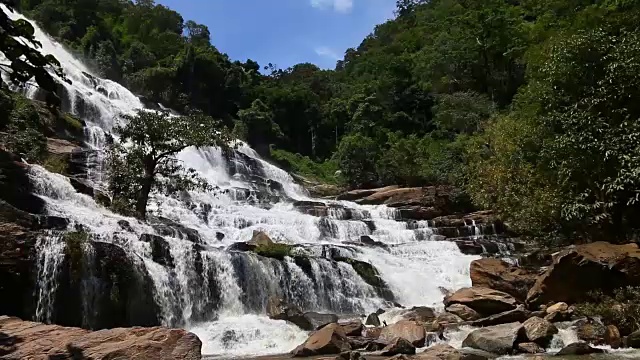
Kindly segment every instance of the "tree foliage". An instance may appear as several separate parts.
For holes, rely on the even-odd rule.
[[[127,125],[116,127],[115,132],[119,137],[119,141],[114,143],[109,150],[108,156],[109,170],[109,186],[119,211],[133,214],[145,220],[150,193],[154,191],[165,194],[189,190],[212,190],[211,186],[191,168],[186,168],[176,155],[188,147],[226,146],[230,143],[230,139],[221,124],[210,117],[200,114],[188,116],[171,116],[167,113],[159,112],[149,112],[140,110],[135,116],[124,116]]]

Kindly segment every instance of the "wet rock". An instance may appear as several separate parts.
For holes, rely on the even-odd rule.
[[[532,354],[544,353],[545,351],[546,350],[536,343],[530,342],[528,343],[521,343],[517,345],[517,349],[519,353]]]
[[[640,348],[640,330],[634,332],[627,336],[626,340],[626,344],[628,347],[635,348]]]
[[[365,322],[365,325],[369,325],[376,326],[376,327],[381,325],[378,314],[374,313],[371,313],[367,318]]]
[[[517,322],[513,323],[504,324],[486,327],[472,331],[463,342],[463,347],[470,347],[501,355],[512,354],[521,324]]]
[[[477,320],[470,323],[471,326],[481,327],[502,324],[506,323],[521,322],[526,320],[529,316],[529,312],[525,309],[523,305],[518,305],[515,309],[492,315],[488,317]]]
[[[338,316],[334,314],[326,314],[314,312],[307,312],[303,315],[309,322],[314,330],[325,326],[329,324],[338,322]]]
[[[122,230],[129,232],[133,232],[133,229],[130,224],[127,220],[119,220],[117,223]]]
[[[248,244],[247,242],[236,242],[228,247],[227,250],[232,251],[248,252],[256,249],[256,246]]]
[[[363,329],[365,328],[363,324],[360,320],[354,320],[344,323],[339,323],[339,324],[342,328],[347,336],[361,336],[362,334]]]
[[[159,235],[172,237],[190,241],[197,244],[202,244],[203,242],[201,237],[198,231],[194,229],[188,228],[181,224],[172,220],[166,218],[160,217],[150,218],[149,220],[150,224]]]
[[[388,245],[382,242],[374,240],[374,239],[367,235],[364,235],[360,237],[360,243],[361,243],[368,246],[374,247],[378,247],[388,249]]]
[[[531,317],[524,322],[521,331],[522,337],[526,338],[528,341],[536,343],[546,348],[548,346],[554,335],[558,333],[558,329],[552,324],[548,321],[537,317]]]
[[[297,306],[285,302],[282,298],[276,297],[269,297],[267,304],[267,314],[269,318],[276,320],[284,320],[292,323],[304,330],[310,331],[315,329],[312,323]]]
[[[389,190],[397,189],[400,187],[396,185],[381,188],[373,189],[364,189],[352,190],[341,194],[336,197],[337,200],[343,200],[352,201],[364,198],[373,194],[377,192],[381,192]]]
[[[595,348],[586,343],[578,342],[579,343],[574,343],[564,347],[559,352],[554,355],[557,356],[580,355],[586,355],[598,353],[605,353],[605,351],[601,349]]]
[[[419,323],[415,321],[405,320],[401,320],[394,324],[392,324],[383,328],[378,339],[384,341],[390,342],[397,337],[403,338],[416,347],[420,347],[424,346],[426,337],[426,332],[423,326]]]
[[[259,231],[254,231],[253,236],[251,240],[247,242],[249,245],[257,247],[264,246],[270,246],[274,244],[274,243],[271,239],[266,233]]]
[[[501,260],[493,258],[483,258],[472,262],[470,266],[470,275],[473,286],[484,287],[501,291],[511,295],[522,302],[526,299],[528,291],[535,284],[537,273],[529,270],[511,265]]]
[[[359,336],[350,336],[352,337],[348,337],[351,348],[355,350],[358,349],[364,349],[371,341],[371,339],[365,337]]]
[[[637,244],[616,245],[603,242],[596,242],[565,249],[555,256],[553,265],[549,267],[545,273],[538,278],[535,284],[530,290],[527,297],[527,303],[534,307],[551,302],[558,302],[575,303],[587,300],[589,293],[595,290],[601,291],[606,294],[611,293],[614,289],[626,286],[640,285],[640,250]]]
[[[292,353],[294,357],[301,357],[334,354],[338,354],[352,350],[348,340],[348,339],[341,326],[337,324],[330,324],[311,334],[309,338],[301,345],[296,348]]]
[[[150,234],[141,234],[140,241],[146,242],[151,245],[152,255],[152,260],[157,263],[171,268],[175,267],[174,261],[170,250],[170,246],[167,241],[163,238],[159,236]]]
[[[93,187],[88,180],[76,178],[77,177],[70,177],[69,180],[71,184],[78,193],[84,194],[93,197],[94,193],[94,189]]]
[[[372,264],[354,259],[338,256],[332,257],[335,261],[344,262],[350,264],[354,270],[363,280],[374,288],[380,297],[390,301],[394,300],[394,296],[385,281],[381,277],[377,269]]]
[[[422,306],[418,307],[414,307],[410,309],[406,310],[401,313],[401,317],[406,320],[421,322],[432,322],[436,317],[434,309],[427,307]]]
[[[477,320],[481,317],[476,311],[465,305],[461,304],[452,304],[446,308],[446,311],[459,317],[465,321],[470,321]]]
[[[174,359],[197,360],[201,359],[201,342],[196,335],[181,329],[169,329],[161,327],[141,328],[119,328],[92,332],[88,330],[36,323],[0,315],[0,333],[4,335],[2,353],[4,359],[110,359],[122,358],[133,359]]]
[[[491,289],[480,287],[472,287],[460,289],[450,296],[445,298],[444,301],[445,306],[447,307],[453,304],[462,304],[474,310],[484,316],[488,316],[515,309],[517,304],[517,300],[507,293]]]
[[[225,234],[221,232],[216,232],[215,236],[218,241],[222,241],[225,237]]]
[[[412,355],[416,353],[416,349],[414,345],[412,345],[409,341],[405,339],[400,337],[395,337],[397,338],[392,339],[386,347],[382,349],[381,356],[391,356],[395,355],[402,354]]]
[[[618,329],[615,325],[610,325],[606,327],[606,328],[604,336],[604,340],[605,344],[611,346],[612,349],[616,349],[620,348],[622,344],[622,340],[621,335]]]

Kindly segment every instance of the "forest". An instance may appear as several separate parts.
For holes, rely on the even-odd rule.
[[[357,48],[349,48],[331,71],[306,62],[282,70],[276,65],[234,60],[214,47],[208,27],[184,19],[177,12],[148,0],[21,0],[16,7],[91,65],[98,75],[120,82],[151,103],[160,103],[181,113],[201,112],[218,120],[265,157],[309,179],[352,187],[453,185],[479,207],[493,209],[519,233],[536,237],[620,241],[636,236],[640,205],[640,0],[398,0],[394,19],[376,26]]]

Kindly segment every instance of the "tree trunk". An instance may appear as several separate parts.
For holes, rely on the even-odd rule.
[[[146,208],[148,203],[149,197],[150,192],[152,188],[154,180],[154,176],[155,164],[151,161],[145,161],[145,172],[144,177],[142,181],[142,187],[137,199],[136,206],[136,216],[138,219],[145,220],[146,218]]]

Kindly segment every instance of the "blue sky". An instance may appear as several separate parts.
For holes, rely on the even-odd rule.
[[[181,13],[185,21],[192,20],[208,26],[211,33],[212,42],[219,50],[228,54],[234,60],[244,60],[251,58],[263,66],[270,62],[282,69],[301,62],[312,62],[323,68],[334,68],[336,61],[342,58],[345,50],[350,47],[357,47],[367,34],[372,32],[374,26],[392,17],[396,0],[193,0],[157,0],[155,1]]]

